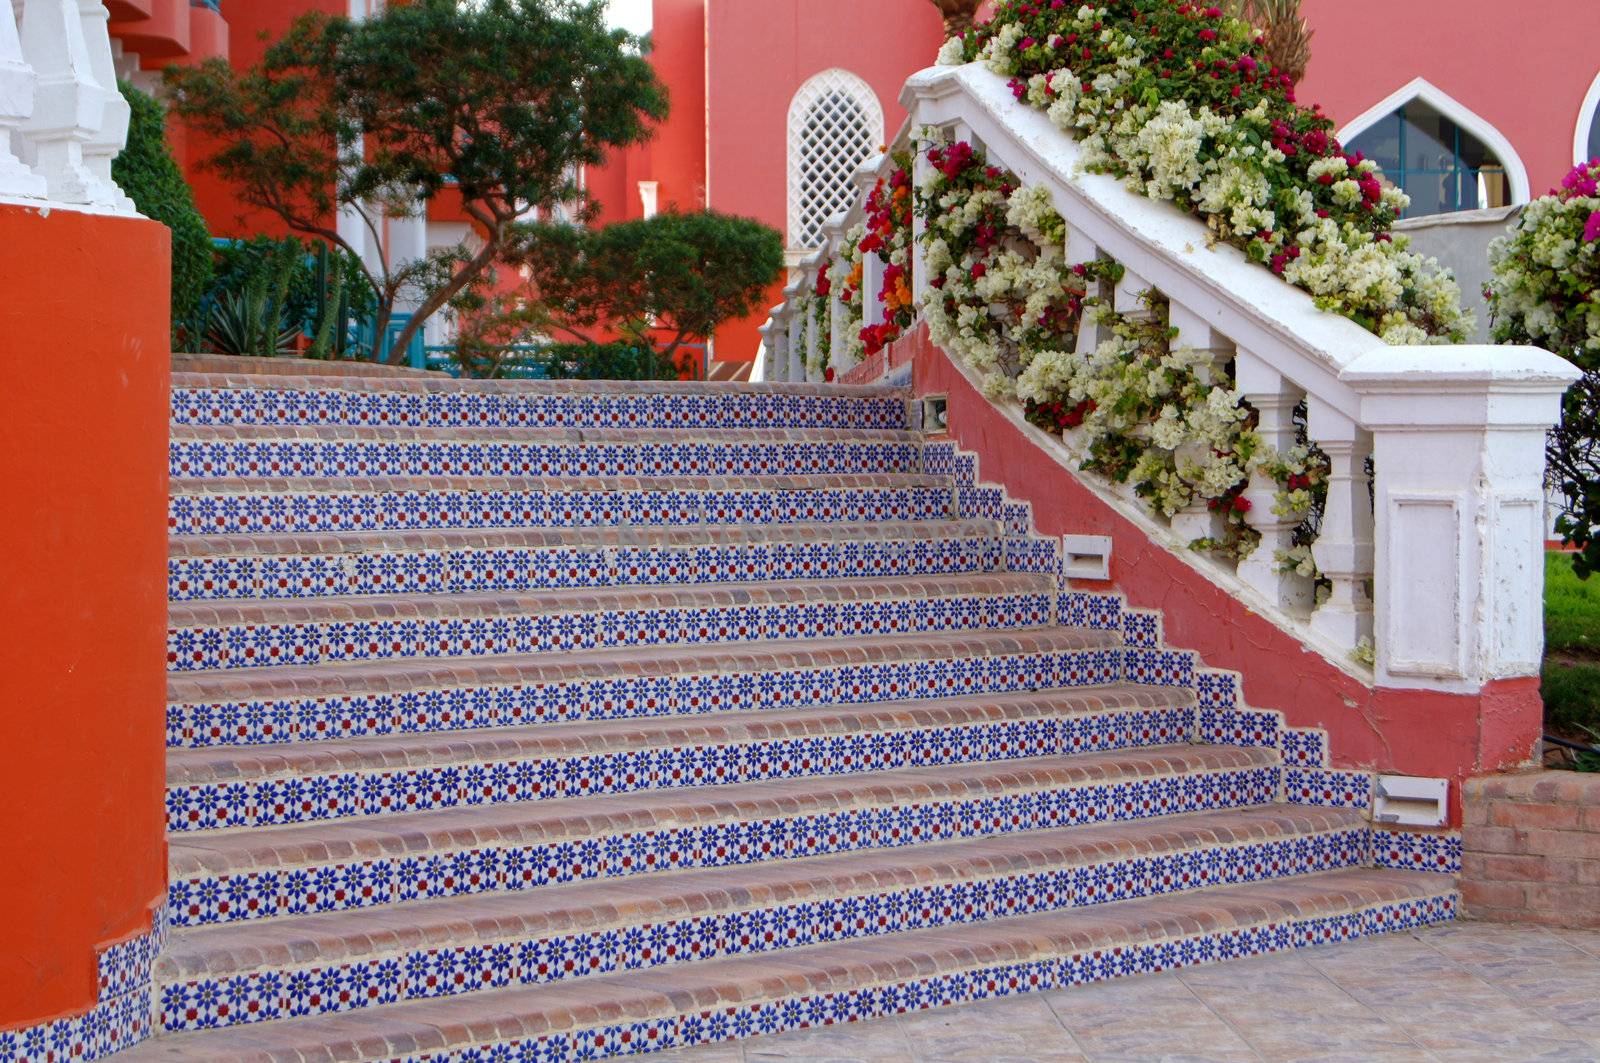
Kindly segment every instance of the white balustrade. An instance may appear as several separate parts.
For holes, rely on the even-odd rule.
[[[1329,460],[1326,499],[1317,538],[1310,549],[1318,571],[1330,582],[1329,597],[1312,613],[1312,627],[1336,645],[1356,646],[1373,634],[1373,609],[1369,587],[1374,574],[1373,505],[1365,468],[1367,458],[1372,452],[1371,434],[1354,421],[1315,396],[1308,396],[1307,435]]]
[[[1288,569],[1282,558],[1292,549],[1295,532],[1301,522],[1297,516],[1275,513],[1279,485],[1268,473],[1257,469],[1241,496],[1249,506],[1245,519],[1260,538],[1255,549],[1238,563],[1237,577],[1277,609],[1293,617],[1306,617],[1315,602],[1313,581]],[[1238,350],[1235,361],[1236,383],[1245,400],[1257,411],[1257,431],[1264,445],[1288,452],[1297,442],[1293,416],[1303,394],[1267,360],[1247,350]]]
[[[14,147],[19,141],[21,128],[32,115],[35,104],[35,73],[23,54],[15,13],[10,3],[0,0],[0,198],[43,198],[47,193],[46,182],[16,155]]]
[[[111,163],[126,143],[130,109],[117,88],[114,52],[107,28],[109,16],[101,0],[12,0],[0,3],[0,200],[117,215],[137,215],[136,207],[111,178]]]

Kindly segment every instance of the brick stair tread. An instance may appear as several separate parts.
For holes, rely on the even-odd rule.
[[[344,1014],[161,1037],[135,1047],[119,1057],[132,1063],[203,1061],[245,1063],[372,1060],[570,1030],[898,982],[910,979],[1281,921],[1333,916],[1369,906],[1430,898],[1452,893],[1454,885],[1442,875],[1361,868],[1075,909],[800,948],[779,953],[688,963],[667,968],[576,979],[569,983],[505,989],[363,1009]]]
[[[248,493],[263,494],[300,492],[365,493],[440,491],[471,493],[507,492],[558,495],[610,491],[670,492],[751,491],[795,492],[866,489],[952,488],[951,478],[920,473],[825,473],[815,474],[687,477],[655,476],[575,477],[412,476],[408,477],[274,477],[174,479],[169,490],[177,496]]]
[[[403,770],[414,767],[478,763],[486,760],[555,758],[653,748],[691,748],[786,739],[819,738],[1132,710],[1188,707],[1196,700],[1187,689],[1120,684],[1101,687],[980,695],[881,703],[876,705],[762,710],[543,724],[464,731],[427,732],[272,745],[213,746],[169,749],[167,759],[168,786],[200,785],[334,772]]]
[[[987,519],[954,519],[921,521],[825,522],[750,525],[615,525],[575,528],[473,528],[355,532],[294,532],[224,535],[170,535],[169,556],[175,558],[222,556],[285,556],[498,549],[626,548],[757,545],[777,543],[864,542],[907,540],[937,540],[1001,535],[999,522]]]
[[[1034,573],[994,572],[882,577],[872,580],[786,580],[695,584],[603,586],[538,590],[469,592],[454,594],[416,592],[291,599],[220,600],[171,603],[168,625],[175,628],[251,624],[273,624],[449,618],[472,619],[511,615],[560,614],[662,609],[693,610],[789,603],[834,603],[1053,593],[1054,577]]]
[[[839,776],[820,776],[709,787],[597,795],[521,803],[455,807],[367,819],[330,821],[173,836],[169,841],[169,870],[173,879],[374,858],[413,856],[426,851],[537,843],[685,826],[698,822],[746,821],[897,804],[915,800],[944,801],[1138,779],[1275,766],[1281,761],[1276,749],[1174,744],[1109,752],[914,768]]]
[[[442,374],[408,376],[347,377],[327,375],[265,375],[245,372],[229,373],[175,371],[170,375],[173,389],[215,388],[250,390],[283,390],[512,395],[562,395],[604,397],[634,395],[764,394],[781,395],[806,395],[824,398],[909,398],[909,390],[890,386],[775,382],[620,381],[548,380],[483,380],[459,379]]]
[[[1142,858],[1195,849],[1286,839],[1365,827],[1365,814],[1357,810],[1278,805],[965,839],[901,848],[864,850],[796,859],[545,886],[534,890],[420,900],[397,905],[177,930],[156,964],[159,981],[170,982],[275,967],[337,963],[404,950],[500,942],[600,930],[869,893],[1015,875],[1117,859]]]
[[[1013,654],[1105,650],[1124,646],[1120,633],[1062,626],[970,632],[920,634],[915,640],[895,635],[708,645],[644,647],[486,657],[364,661],[168,674],[168,701],[191,702],[230,697],[261,698],[335,696],[359,692],[405,691],[462,686],[539,683],[647,675],[717,674]]]
[[[925,434],[904,428],[783,427],[733,427],[695,426],[690,428],[630,427],[496,427],[309,424],[287,423],[239,425],[174,425],[169,429],[172,442],[312,442],[437,443],[645,445],[656,444],[675,446],[696,443],[716,443],[923,444]]]

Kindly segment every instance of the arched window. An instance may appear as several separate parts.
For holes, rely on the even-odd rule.
[[[815,247],[824,221],[849,206],[855,194],[850,174],[883,143],[884,120],[882,107],[870,86],[857,76],[838,68],[817,74],[800,87],[791,104],[788,121],[788,237],[791,248]]]
[[[1597,75],[1590,87],[1580,109],[1574,144],[1574,164],[1583,163],[1600,157],[1600,75]]]
[[[1529,198],[1526,171],[1509,142],[1490,125],[1423,79],[1418,79],[1347,126],[1342,137],[1348,149],[1358,150],[1378,163],[1387,178],[1411,196],[1410,217],[1523,203]]]

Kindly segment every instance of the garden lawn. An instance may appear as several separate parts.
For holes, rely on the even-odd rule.
[[[1600,741],[1600,574],[1582,582],[1573,573],[1570,554],[1549,551],[1546,556],[1546,654],[1542,681],[1548,727],[1560,736],[1589,741]]]

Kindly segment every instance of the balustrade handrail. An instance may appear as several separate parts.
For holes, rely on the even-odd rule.
[[[1123,271],[1109,299],[1117,312],[1133,315],[1147,291],[1165,299],[1177,345],[1215,354],[1216,364],[1229,363],[1264,443],[1284,453],[1302,441],[1316,446],[1326,462],[1326,505],[1312,546],[1316,583],[1284,563],[1302,519],[1273,513],[1280,485],[1258,470],[1241,490],[1257,548],[1236,563],[1195,559],[1186,546],[1207,536],[1204,505],[1160,519],[1115,485],[1082,478],[1091,489],[1233,593],[1328,659],[1369,684],[1474,691],[1493,679],[1537,674],[1542,651],[1541,592],[1543,434],[1559,415],[1559,396],[1578,374],[1567,362],[1537,348],[1458,346],[1398,347],[1317,303],[1230,244],[1215,241],[1204,223],[1169,203],[1142,196],[1111,175],[1085,172],[1081,146],[1040,110],[1016,99],[1006,81],[977,63],[928,69],[910,77],[900,98],[909,116],[893,147],[904,147],[912,129],[937,128],[950,140],[968,140],[1026,185],[1046,187],[1067,228],[1066,262],[1115,261]],[[893,170],[892,150],[868,160],[854,176],[862,196],[823,227],[822,245],[805,263],[764,327],[768,379],[817,378],[816,274],[838,256],[874,182]],[[1071,443],[1029,426],[1014,402],[1000,409],[1077,471]],[[913,295],[917,308],[926,288],[920,240],[913,240]],[[863,306],[874,307],[881,273],[866,270],[862,282]],[[1083,323],[1078,351],[1095,348],[1096,327]],[[841,358],[836,311],[833,365],[847,371],[852,362]]]
[[[137,216],[137,209],[112,178],[111,163],[125,146],[131,112],[117,85],[114,57],[108,30],[109,14],[102,0],[21,0],[20,10],[13,2],[0,2],[0,204],[36,206],[118,216]]]

